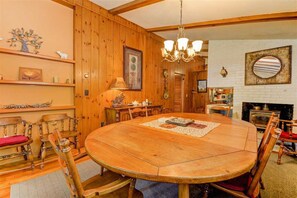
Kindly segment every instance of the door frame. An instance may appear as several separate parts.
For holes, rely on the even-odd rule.
[[[181,76],[182,80],[181,81],[181,111],[183,114],[184,110],[184,108],[185,104],[184,106],[185,100],[185,92],[184,94],[185,90],[184,88],[185,78],[185,74],[180,73],[176,72],[174,74],[174,89],[176,84],[175,77],[176,75]],[[175,94],[174,96],[174,102],[175,100]]]

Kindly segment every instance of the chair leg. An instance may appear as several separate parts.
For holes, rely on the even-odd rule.
[[[265,187],[261,176],[259,181],[260,185],[260,188],[264,190],[265,190]]]
[[[100,175],[102,176],[104,172],[104,168],[105,167],[101,166],[100,171]]]
[[[31,163],[31,169],[34,169],[35,165],[34,167],[34,159],[31,147],[30,145],[27,145],[27,157]]]
[[[40,168],[42,169],[44,166],[44,162],[46,155],[46,144],[47,143],[43,142],[43,145],[41,149],[41,161]]]
[[[257,198],[261,198],[261,193],[260,191],[257,197]]]
[[[24,146],[21,146],[21,152],[23,156],[25,161],[27,160],[27,152]]]
[[[293,156],[297,157],[297,154],[296,145],[293,141],[292,143],[292,147],[294,154],[293,152]]]
[[[292,142],[292,149],[295,153],[296,151],[296,146],[294,142]]]
[[[78,154],[82,153],[80,151],[80,145],[78,136],[76,136],[75,139],[75,146],[78,151]]]
[[[208,197],[209,189],[209,184],[205,184],[203,188],[203,198],[207,198]]]
[[[41,141],[40,150],[39,148],[38,158],[41,159],[42,148],[44,143],[42,142]]]
[[[132,180],[129,187],[128,198],[133,198],[133,195],[135,187],[136,179],[132,179]]]
[[[283,154],[284,150],[284,142],[281,142],[280,148],[278,153],[278,157],[277,164],[280,165],[281,163],[281,158]]]

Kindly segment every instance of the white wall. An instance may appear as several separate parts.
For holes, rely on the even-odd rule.
[[[256,102],[271,103],[294,104],[294,118],[297,118],[297,39],[291,40],[282,40],[217,40],[209,41],[208,68],[208,87],[234,87],[234,109],[233,107],[234,116],[241,119],[242,102]],[[254,85],[244,86],[245,70],[245,53],[250,52],[279,47],[292,45],[292,77],[291,84],[267,85]],[[227,77],[223,78],[219,73],[222,67],[223,66],[227,69],[228,73]]]

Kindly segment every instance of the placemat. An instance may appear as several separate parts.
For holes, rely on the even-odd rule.
[[[171,124],[166,123],[166,119],[167,120],[174,118],[175,117],[164,117],[149,122],[143,123],[141,125],[155,128],[174,132],[187,135],[198,137],[202,137],[204,136],[212,130],[220,125],[220,123],[210,122],[198,120],[194,120],[194,122],[193,124],[189,124],[187,127],[179,126]]]

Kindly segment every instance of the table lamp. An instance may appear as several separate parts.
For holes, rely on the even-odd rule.
[[[124,90],[128,89],[128,88],[123,78],[121,77],[116,77],[116,79],[114,80],[110,86],[110,89],[115,90]]]
[[[110,89],[113,90],[127,90],[128,88],[123,78],[121,77],[117,77],[112,83],[110,86]],[[112,107],[119,107],[123,105],[123,101],[125,97],[123,93],[121,93],[117,96],[116,96],[114,100],[112,100]]]

